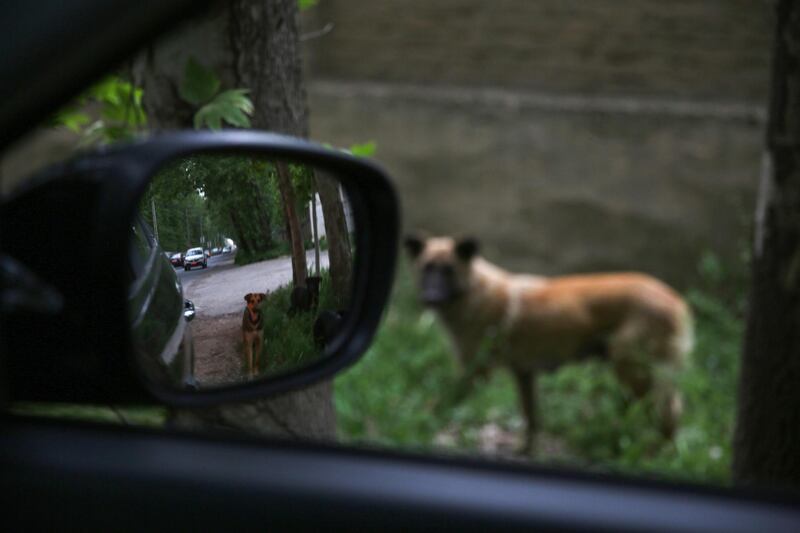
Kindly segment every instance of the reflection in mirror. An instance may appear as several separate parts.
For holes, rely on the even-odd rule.
[[[274,161],[255,155],[199,154],[170,162],[155,175],[141,201],[133,232],[131,251],[130,319],[138,362],[148,378],[174,389],[223,387],[294,371],[320,359],[345,320],[351,297],[355,229],[350,204],[337,176],[297,161]]]

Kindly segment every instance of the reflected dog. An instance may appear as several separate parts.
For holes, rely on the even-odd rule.
[[[404,243],[416,271],[420,298],[425,305],[435,311],[449,332],[469,382],[474,375],[485,374],[492,366],[506,366],[512,371],[517,385],[521,407],[527,423],[524,450],[532,453],[536,423],[535,374],[595,355],[610,359],[618,380],[629,387],[638,399],[652,392],[663,436],[672,438],[682,409],[680,396],[674,384],[674,371],[680,368],[692,346],[692,323],[688,306],[678,294],[657,279],[641,273],[617,273],[546,277],[510,273],[480,257],[476,240],[445,237],[425,239],[409,235]]]
[[[244,296],[246,303],[246,307],[243,314],[242,325],[243,341],[245,362],[247,366],[248,375],[253,378],[258,374],[260,366],[260,355],[263,347],[264,327],[264,319],[260,307],[261,303],[266,299],[267,295],[263,293],[249,293]]]

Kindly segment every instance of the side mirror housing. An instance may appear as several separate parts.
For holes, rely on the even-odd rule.
[[[261,397],[298,388],[329,376],[357,360],[373,336],[389,294],[395,265],[399,223],[397,197],[385,173],[371,162],[303,140],[261,132],[236,130],[221,132],[179,132],[94,152],[45,171],[0,205],[0,254],[25,270],[33,285],[50,291],[57,305],[49,305],[29,290],[29,305],[3,308],[2,325],[5,347],[2,361],[12,400],[117,403],[156,400],[175,405],[196,406]],[[352,268],[346,310],[313,357],[304,357],[302,364],[287,364],[296,355],[274,349],[254,376],[217,384],[201,375],[203,361],[188,343],[190,329],[201,327],[217,300],[186,299],[180,279],[215,271],[216,261],[228,261],[233,269],[234,257],[248,253],[244,243],[235,238],[212,244],[209,235],[184,247],[180,261],[170,262],[153,233],[141,219],[150,198],[165,191],[151,188],[166,175],[195,180],[235,169],[244,186],[225,189],[227,197],[252,198],[253,175],[263,184],[280,175],[316,185],[333,178],[347,204]],[[222,277],[214,290],[236,305],[236,326],[226,333],[241,339],[246,304],[239,292],[263,294],[274,299],[294,287],[300,302],[308,302],[320,315],[337,304],[320,300],[314,286],[290,277],[276,282],[255,277],[246,290]],[[211,183],[194,182],[188,189],[198,205],[212,201]],[[233,222],[258,223],[244,204],[228,214]],[[306,199],[287,203],[272,193],[271,213],[279,212],[288,205],[304,207]],[[7,276],[0,288],[0,301],[8,300],[16,288]],[[158,224],[164,240],[171,229],[165,215]],[[283,324],[283,315],[273,313],[265,318],[268,323]],[[303,330],[313,340],[312,314]],[[206,248],[219,247],[222,253],[206,256]],[[197,256],[187,255],[192,246],[204,250]],[[267,334],[281,333],[281,326],[276,325]],[[273,234],[280,236],[281,225],[274,225]],[[241,340],[229,343],[241,350]]]

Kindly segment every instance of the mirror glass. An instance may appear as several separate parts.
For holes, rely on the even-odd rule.
[[[132,224],[129,306],[130,320],[138,362],[148,378],[175,389],[203,389],[224,387],[295,371],[323,357],[347,316],[353,282],[355,220],[341,182],[341,177],[298,161],[272,160],[259,155],[199,154],[169,162],[155,175],[141,201],[136,219]]]

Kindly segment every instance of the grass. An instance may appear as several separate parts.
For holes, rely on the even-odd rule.
[[[237,250],[234,260],[234,262],[237,266],[241,266],[262,261],[274,259],[285,256],[289,256],[291,253],[290,243],[286,242],[282,242],[265,251],[253,252],[247,251],[241,248]]]
[[[261,370],[268,374],[275,374],[287,369],[297,369],[319,357],[320,351],[315,344],[312,331],[316,313],[298,313],[290,316],[287,312],[290,308],[291,284],[271,292],[261,307],[265,323],[270,328],[268,349],[270,356],[261,358],[268,360],[268,366]],[[333,296],[329,271],[323,268],[321,275],[319,302],[318,310],[335,308],[333,304]]]
[[[261,261],[275,259],[281,257],[287,257],[291,256],[291,242],[284,241],[277,244],[269,249],[264,251],[254,252],[246,251],[242,249],[238,249],[234,261],[236,265],[241,266]],[[328,250],[328,243],[325,235],[320,238],[320,250],[324,251]],[[306,251],[315,249],[313,241],[306,241],[304,244]]]
[[[696,345],[686,369],[680,375],[679,384],[684,396],[684,416],[674,442],[666,444],[657,433],[648,400],[635,402],[620,388],[608,364],[597,361],[567,366],[539,378],[539,412],[541,423],[537,461],[573,465],[606,471],[632,472],[654,476],[724,484],[728,482],[731,457],[731,441],[742,327],[742,289],[731,291],[730,276],[705,272],[718,264],[701,266],[701,284],[686,295],[695,315]],[[448,339],[432,313],[419,308],[409,274],[401,268],[388,312],[371,348],[360,362],[335,380],[335,398],[340,439],[346,442],[390,445],[425,450],[474,453],[490,452],[500,444],[511,450],[524,427],[517,405],[516,392],[510,374],[498,369],[485,382],[477,384],[463,402],[449,406],[448,398],[459,388],[458,369],[452,357]]]

